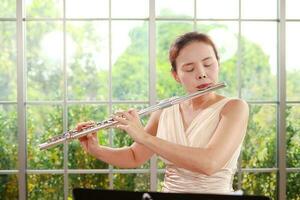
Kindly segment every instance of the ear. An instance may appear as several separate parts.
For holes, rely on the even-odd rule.
[[[178,76],[177,72],[172,70],[171,72],[173,77],[176,81],[176,82],[181,83],[181,82]]]

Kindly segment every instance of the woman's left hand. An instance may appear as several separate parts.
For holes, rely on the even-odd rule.
[[[119,111],[114,114],[116,115],[113,115],[113,119],[119,122],[115,127],[123,130],[127,132],[135,142],[142,143],[142,141],[147,135],[142,124],[141,125],[140,119],[138,113],[135,109],[131,109],[127,111]]]

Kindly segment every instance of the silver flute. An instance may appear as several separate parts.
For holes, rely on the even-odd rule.
[[[91,133],[99,131],[101,129],[105,129],[113,126],[117,124],[119,122],[110,117],[108,120],[105,120],[100,122],[96,122],[93,126],[85,128],[79,131],[75,130],[71,130],[64,133],[60,135],[55,136],[49,139],[45,142],[39,145],[40,150],[47,149],[71,140],[77,139],[87,135]],[[207,93],[227,86],[226,85],[225,83],[218,83],[200,90],[194,93],[178,97],[177,96],[162,100],[157,104],[138,111],[138,115],[141,117],[145,116],[155,111],[169,107],[173,105],[178,104],[184,101],[203,95]]]

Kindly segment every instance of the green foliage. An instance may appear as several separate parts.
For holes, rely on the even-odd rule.
[[[92,120],[93,121],[100,121],[104,120],[107,115],[107,110],[106,106],[89,105],[81,106],[75,105],[73,106],[69,106],[68,113],[68,122],[70,130],[75,128],[77,123],[80,122]],[[102,161],[94,159],[93,157],[86,154],[82,149],[79,142],[75,141],[68,144],[68,165],[69,169],[107,169],[108,165]],[[109,145],[108,138],[108,131],[102,129],[98,134],[99,143],[102,145],[107,146]],[[101,177],[97,177],[96,179],[91,180],[91,184],[96,182]]]
[[[53,199],[62,200],[64,199],[63,186],[63,175],[44,175],[46,174],[40,175],[37,174],[27,175],[27,193],[28,199],[40,199],[51,200]]]
[[[54,22],[27,22],[26,25],[27,34],[26,35],[26,47],[27,75],[28,77],[27,82],[28,88],[27,92],[28,99],[33,100],[57,100],[62,99],[63,77],[63,73],[61,62],[62,64],[62,57],[57,59],[52,59],[45,53],[46,49],[43,49],[44,38],[50,33],[55,34],[59,42],[52,45],[59,51],[63,48],[61,43],[63,35],[62,34],[62,23]]]
[[[114,174],[114,189],[122,190],[137,191],[149,191],[150,189],[150,174]]]
[[[261,47],[256,44],[249,41],[245,38],[242,38],[242,53],[241,51],[242,59],[241,67],[242,79],[242,97],[247,100],[276,100],[276,76],[272,75],[268,56],[266,56]]]
[[[16,17],[16,1],[8,0],[3,0],[1,1],[0,12],[0,18],[5,17]]]
[[[11,101],[16,100],[16,94],[17,90],[16,83],[17,78],[16,73],[16,24],[13,22],[8,22],[2,21],[4,22],[0,22],[0,45],[1,43],[0,50],[1,50],[0,57],[0,92],[1,90],[0,100],[6,101],[7,100]]]
[[[295,106],[287,106],[286,113],[286,126],[287,126],[286,130],[287,134],[286,138],[287,144],[287,163],[288,167],[300,167],[300,125],[299,121],[300,117],[300,107],[298,104],[297,106],[293,105]]]
[[[59,169],[63,168],[63,149],[62,145],[57,148],[50,149],[49,151],[39,151],[38,145],[45,141],[50,137],[62,133],[62,110],[61,106],[44,106],[41,105],[37,106],[28,106],[27,109],[27,167],[30,169]]]
[[[148,50],[148,34],[147,23],[144,23],[143,26],[134,28],[129,35],[131,39],[131,44],[118,59],[114,65],[112,69],[112,95],[114,99],[123,100],[147,100],[149,91],[148,92],[149,85],[148,81],[149,77]]]
[[[69,190],[69,195],[68,199],[72,200],[72,189],[75,188],[83,188],[102,189],[109,189],[109,179],[107,174],[70,174],[69,177],[69,182],[70,188],[69,186],[70,192]]]
[[[242,156],[242,167],[247,168],[269,168],[276,167],[276,106],[266,106],[268,105],[261,106],[252,104],[250,108],[250,119],[248,125],[248,129],[247,133],[243,147]]]
[[[18,198],[18,187],[15,186],[19,184],[18,183],[17,176],[15,175],[0,175],[0,195],[1,193],[0,199],[3,200],[17,200]]]
[[[18,152],[17,145],[17,118],[16,107],[14,106],[9,106],[1,105],[0,108],[0,154],[1,158],[0,163],[0,170],[16,169],[17,165],[17,150]]]
[[[67,45],[67,52],[74,52],[74,56],[68,58],[68,99],[85,100],[108,100],[108,86],[107,88],[108,80],[108,63],[100,66],[96,62],[96,54],[107,54],[109,50],[105,49],[108,44],[105,40],[106,35],[104,30],[103,33],[99,33],[98,29],[107,30],[107,23],[91,22],[69,22],[66,27],[67,31],[68,42]],[[74,41],[74,48],[72,44],[70,41]]]

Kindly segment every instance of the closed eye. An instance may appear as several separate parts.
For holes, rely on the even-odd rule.
[[[186,72],[190,72],[194,70],[193,63],[187,63],[183,65],[183,68]]]
[[[203,63],[204,67],[209,67],[213,65],[213,62],[207,62]]]
[[[194,68],[189,68],[191,69],[186,69],[186,72],[190,72],[194,71]]]

